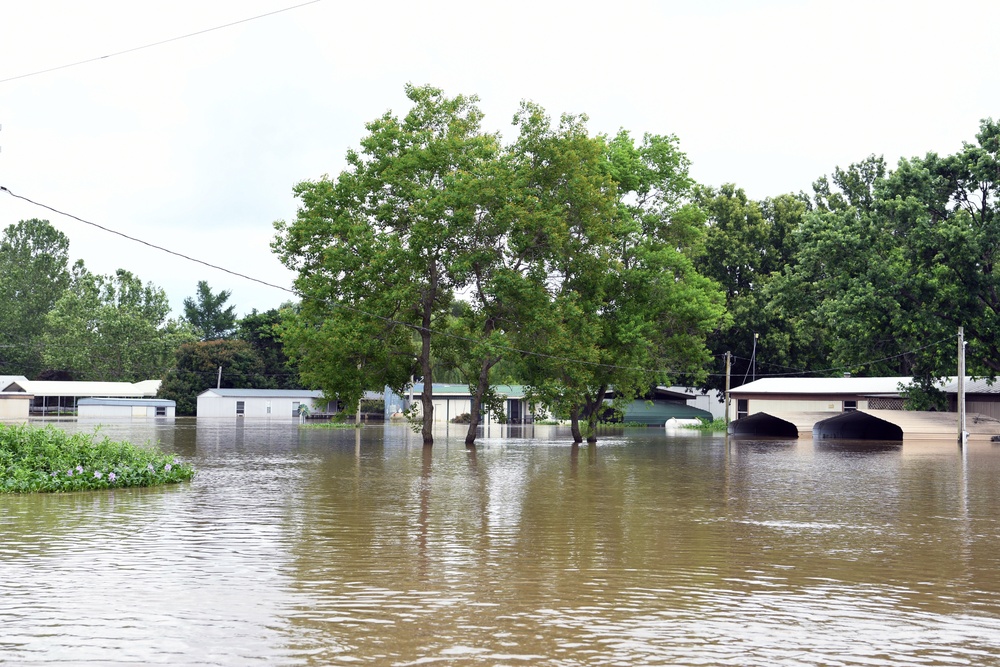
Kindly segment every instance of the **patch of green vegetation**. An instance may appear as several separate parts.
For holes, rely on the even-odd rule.
[[[639,422],[599,422],[597,427],[610,428],[647,428],[649,425]]]
[[[540,425],[560,425],[561,422],[556,420],[536,420],[533,424]]]
[[[189,464],[178,462],[173,455],[163,453],[152,448],[140,447],[127,442],[113,441],[106,437],[98,441],[96,434],[69,434],[52,426],[37,428],[24,425],[0,425],[0,493],[57,492],[151,486],[191,480],[195,472]]]
[[[331,420],[326,422],[310,423],[300,424],[300,429],[348,429],[363,428],[365,424],[361,423],[348,422],[342,421],[335,421]]]
[[[725,432],[727,428],[725,420],[721,418],[710,420],[706,418],[698,418],[702,421],[700,425],[692,425],[686,424],[681,426],[680,428],[695,430],[706,432]]]

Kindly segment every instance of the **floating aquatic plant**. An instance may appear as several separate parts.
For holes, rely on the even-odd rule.
[[[43,428],[20,425],[0,425],[0,492],[56,492],[158,485],[190,480],[195,472],[190,465],[151,447],[141,447],[127,442],[113,441],[106,437],[98,439],[95,434],[69,434],[50,425]]]

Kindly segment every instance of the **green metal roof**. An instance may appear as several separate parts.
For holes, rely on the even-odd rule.
[[[669,418],[705,418],[711,420],[712,416],[710,412],[678,403],[654,401],[637,400],[632,402],[625,408],[623,422],[643,423],[649,425],[663,425]]]

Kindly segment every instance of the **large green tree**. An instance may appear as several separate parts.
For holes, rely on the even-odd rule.
[[[132,382],[162,377],[172,363],[173,352],[180,344],[195,338],[189,327],[168,319],[170,309],[165,292],[151,283],[143,284],[139,278],[122,268],[110,276],[94,274],[85,269],[82,262],[77,262],[72,271],[71,284],[46,317],[46,326],[43,338],[45,363],[49,368],[69,372],[75,380],[121,381]]]
[[[625,131],[610,139],[588,136],[584,117],[564,116],[557,129],[550,129],[548,119],[536,112],[522,124],[523,152],[536,160],[534,192],[539,208],[556,221],[547,224],[548,234],[539,246],[544,249],[550,298],[544,313],[538,312],[523,333],[522,344],[537,352],[528,359],[524,370],[534,396],[570,417],[574,442],[596,441],[596,424],[607,408],[606,399],[612,393],[618,406],[683,373],[699,377],[709,359],[704,337],[724,319],[723,300],[715,283],[699,274],[691,261],[703,242],[703,217],[687,200],[692,183],[687,175],[687,158],[677,149],[675,137],[648,135],[638,144]]]
[[[212,291],[207,281],[198,281],[197,286],[197,293],[195,298],[188,297],[184,299],[183,304],[185,317],[199,334],[202,340],[214,340],[231,337],[236,328],[235,306],[224,307],[231,294],[229,290],[220,290],[217,294]]]
[[[327,396],[354,406],[365,389],[379,388],[384,384],[400,391],[414,372],[424,379],[421,403],[423,416],[422,435],[425,446],[433,444],[432,346],[435,329],[443,325],[456,290],[465,287],[470,273],[452,268],[466,266],[464,241],[478,222],[480,171],[497,153],[497,139],[480,131],[481,114],[475,97],[447,97],[437,88],[408,86],[405,90],[413,106],[403,119],[389,112],[369,124],[359,151],[348,151],[347,169],[336,178],[301,183],[294,189],[302,204],[294,223],[276,222],[277,236],[273,246],[285,265],[299,274],[294,285],[304,297],[297,317],[288,321],[283,336],[291,357],[298,362],[303,380],[322,389]]]
[[[41,340],[47,314],[69,285],[68,255],[69,239],[46,220],[31,219],[21,221],[6,228],[0,241],[0,346],[0,374],[20,374],[33,379],[45,369],[42,353]]]

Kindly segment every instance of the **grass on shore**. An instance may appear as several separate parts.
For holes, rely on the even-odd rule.
[[[98,440],[96,434],[69,434],[50,425],[43,428],[20,425],[0,425],[0,493],[57,492],[151,486],[185,481],[193,478],[194,470],[189,464],[178,462],[173,455],[163,453],[152,448],[140,447],[127,442],[113,441],[106,437]]]

